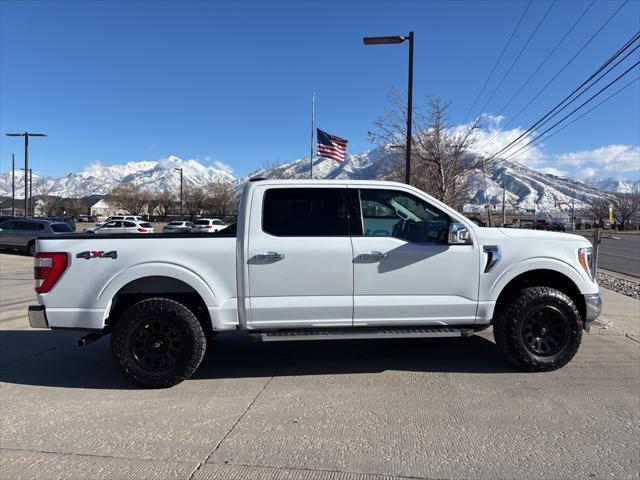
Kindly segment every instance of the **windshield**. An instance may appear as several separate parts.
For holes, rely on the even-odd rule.
[[[145,222],[141,223],[140,222],[140,226],[144,228],[150,228],[153,226],[149,223]]]
[[[198,220],[194,222],[194,225],[207,225],[209,224],[209,220]]]

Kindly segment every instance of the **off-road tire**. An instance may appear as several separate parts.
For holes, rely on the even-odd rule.
[[[552,371],[566,365],[575,355],[581,343],[583,324],[580,314],[572,300],[565,293],[549,287],[528,287],[517,292],[508,300],[508,304],[499,314],[494,323],[494,336],[496,343],[507,359],[520,368],[529,371]],[[558,334],[549,340],[551,345],[557,345],[546,352],[540,352],[542,344],[540,338],[547,337],[544,320],[542,326],[538,327],[538,333],[543,332],[542,336],[532,332],[531,321],[536,322],[536,316],[545,317],[545,312],[557,318],[550,323],[555,323],[554,329],[565,333],[565,335]]]
[[[191,377],[202,361],[206,348],[206,338],[201,325],[193,313],[181,303],[165,298],[149,298],[136,303],[125,311],[115,323],[110,344],[113,361],[127,379],[137,386],[148,388],[165,388],[173,386]],[[165,347],[163,351],[152,350],[159,344]]]

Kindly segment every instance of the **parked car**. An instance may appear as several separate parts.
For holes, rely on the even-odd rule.
[[[128,215],[124,216],[112,216],[108,217],[105,221],[96,223],[95,227],[101,227],[105,224],[109,222],[117,220],[121,220],[134,221],[143,222],[144,220],[142,216]]]
[[[8,215],[4,216],[0,216],[0,223],[4,222],[4,221],[17,219],[23,217],[19,217]]]
[[[76,231],[76,223],[74,219],[70,217],[44,217],[41,219],[46,220],[58,223],[65,223],[69,225],[71,227],[72,231]]]
[[[221,232],[216,235],[154,236],[81,235],[74,239],[39,239],[35,271],[38,305],[29,306],[30,325],[36,328],[67,328],[92,331],[77,340],[80,347],[111,333],[111,355],[121,372],[135,385],[158,388],[174,385],[192,376],[205,355],[207,337],[222,331],[242,331],[261,341],[450,337],[467,337],[492,325],[498,350],[518,367],[530,371],[550,371],[566,365],[578,351],[584,331],[601,312],[600,290],[593,276],[592,246],[586,238],[572,234],[513,229],[481,228],[455,210],[412,186],[387,181],[265,180],[246,183],[242,192],[235,234]]]
[[[72,229],[68,224],[60,222],[52,222],[40,219],[18,219],[14,220],[10,220],[0,223],[0,247],[4,248],[24,250],[32,255],[36,254],[36,239],[42,237],[73,233]]]
[[[535,221],[533,225],[534,229],[539,230],[548,230],[549,228],[549,223],[547,220],[543,219],[539,219]]]
[[[150,223],[142,221],[112,220],[99,227],[86,230],[87,233],[101,234],[135,234],[139,233],[144,234],[149,233],[153,233],[154,229]]]
[[[85,222],[89,222],[91,221],[91,217],[89,215],[81,214],[75,217],[76,222],[81,223]]]
[[[170,233],[185,233],[190,232],[193,225],[190,221],[172,221],[163,227],[163,232]]]
[[[552,222],[549,226],[549,230],[554,231],[562,231],[562,232],[566,231],[566,227],[564,223],[560,222]]]
[[[218,219],[198,219],[193,222],[193,225],[191,231],[194,233],[215,233],[225,228],[226,224],[222,220]]]

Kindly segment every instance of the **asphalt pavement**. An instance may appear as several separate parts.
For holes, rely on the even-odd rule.
[[[601,238],[598,263],[599,268],[603,268],[608,270],[633,276],[640,277],[640,234],[634,233],[613,232],[604,230],[601,234]],[[576,232],[588,238],[593,244],[593,232],[588,232],[584,233]]]
[[[413,478],[426,479],[637,478],[640,467],[640,344],[637,333],[640,302],[614,294],[605,297],[603,321],[586,336],[575,360],[559,371],[536,374],[519,372],[501,358],[490,331],[467,339],[340,341],[263,344],[250,342],[239,332],[221,334],[209,343],[205,360],[192,379],[166,390],[138,390],[129,385],[112,366],[106,337],[81,351],[73,345],[78,333],[28,329],[25,308],[34,301],[31,258],[0,253],[0,479],[126,478],[131,479],[350,479]]]

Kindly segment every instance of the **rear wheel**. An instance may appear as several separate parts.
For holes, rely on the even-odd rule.
[[[163,388],[175,385],[190,377],[196,370],[203,358],[206,347],[206,337],[199,322],[191,311],[183,305],[175,301],[162,298],[152,298],[138,302],[123,313],[116,323],[111,338],[111,350],[114,363],[132,383],[145,388]]]
[[[27,252],[28,252],[30,256],[35,257],[36,253],[36,245],[35,241],[31,241],[28,245],[27,248]]]
[[[508,359],[520,368],[531,371],[547,371],[557,369],[567,364],[575,355],[581,342],[583,325],[580,315],[573,301],[564,293],[549,287],[530,287],[522,290],[516,294],[494,323],[494,334],[496,343]]]

